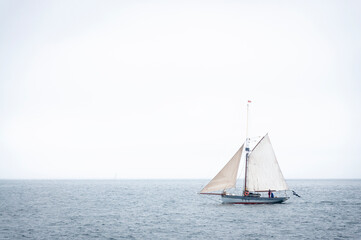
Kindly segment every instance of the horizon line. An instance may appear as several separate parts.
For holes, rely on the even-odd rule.
[[[211,180],[208,178],[0,178],[0,182],[2,180]],[[361,180],[361,178],[287,178],[284,180]]]

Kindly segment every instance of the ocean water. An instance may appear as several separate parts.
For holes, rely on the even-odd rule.
[[[292,197],[283,204],[265,205],[232,205],[222,204],[219,196],[206,196],[196,194],[209,180],[0,180],[0,239],[361,239],[361,180],[291,180],[287,182],[302,198]]]

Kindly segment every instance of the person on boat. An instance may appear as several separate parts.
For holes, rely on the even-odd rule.
[[[268,193],[268,197],[271,198],[271,190],[269,189]]]
[[[274,195],[272,191],[271,194],[271,198],[274,198]]]

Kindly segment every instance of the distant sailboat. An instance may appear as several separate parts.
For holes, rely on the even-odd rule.
[[[260,204],[281,203],[289,199],[289,197],[273,197],[273,192],[281,191],[285,191],[289,189],[281,171],[271,144],[268,134],[266,134],[250,152],[250,138],[246,137],[246,141],[235,154],[232,158],[223,168],[199,193],[202,194],[221,195],[223,203],[240,204]],[[245,155],[245,170],[243,194],[234,194],[226,193],[228,189],[236,188],[237,176],[241,159],[243,152]],[[260,195],[263,192],[268,192],[268,197]],[[247,108],[247,119],[248,117],[248,110],[250,101],[248,101]]]

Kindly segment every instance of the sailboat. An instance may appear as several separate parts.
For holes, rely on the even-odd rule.
[[[231,159],[222,169],[199,193],[201,194],[220,195],[223,203],[238,204],[268,204],[281,203],[289,199],[286,192],[289,188],[284,178],[279,166],[273,149],[268,134],[262,137],[250,151],[250,138],[248,138],[248,113],[250,101],[248,101],[247,108],[247,125],[246,138],[245,142],[234,155]],[[227,192],[228,190],[236,188],[237,176],[241,159],[245,155],[244,185],[241,194],[236,194]],[[280,196],[274,197],[274,193],[277,194],[283,190],[285,196]]]

